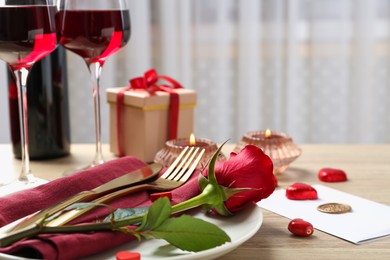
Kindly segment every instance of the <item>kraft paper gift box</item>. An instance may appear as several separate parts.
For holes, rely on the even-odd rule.
[[[107,98],[110,108],[110,151],[117,155],[132,155],[137,157],[146,162],[152,162],[157,152],[164,147],[165,142],[168,140],[169,122],[169,114],[170,94],[159,90],[152,95],[148,91],[141,89],[128,90],[124,93],[123,104],[118,115],[117,108],[117,94],[126,88],[118,87],[120,88],[111,88],[107,89]],[[197,96],[195,90],[184,89],[174,89],[179,96],[179,109],[177,131],[177,138],[188,138],[193,131],[194,125],[194,109],[196,105]],[[123,154],[120,154],[118,143],[118,127],[120,135],[119,141],[122,145]],[[117,116],[120,116],[120,127],[118,124]]]

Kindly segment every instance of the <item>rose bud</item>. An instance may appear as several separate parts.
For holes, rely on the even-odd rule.
[[[216,164],[215,170],[215,174],[218,184],[229,189],[243,189],[243,190],[227,198],[224,205],[232,214],[240,210],[248,204],[257,202],[271,195],[275,189],[276,179],[273,173],[273,161],[259,148],[252,145],[246,145],[238,154],[232,153],[230,156],[229,160]]]
[[[199,175],[199,186],[202,193],[194,198],[201,197],[204,201],[204,207],[211,210],[216,213],[223,216],[229,216],[239,211],[248,205],[252,205],[260,200],[268,197],[275,191],[276,179],[273,173],[273,161],[261,149],[253,145],[247,145],[238,153],[231,153],[230,158],[225,161],[219,161],[216,163],[217,156],[222,146],[219,149],[214,155],[209,164],[208,171]]]
[[[341,169],[329,168],[323,168],[319,170],[318,176],[319,180],[323,181],[324,182],[342,182],[347,181],[347,177],[346,173],[342,170]]]
[[[286,197],[291,200],[313,200],[318,199],[317,191],[311,186],[307,184],[298,182],[287,187],[286,192]]]
[[[303,236],[307,237],[312,235],[314,231],[312,224],[300,218],[297,218],[290,221],[288,226],[288,230],[295,235],[299,236]]]

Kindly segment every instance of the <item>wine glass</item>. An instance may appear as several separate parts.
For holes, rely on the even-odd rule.
[[[0,0],[0,59],[6,62],[16,79],[18,99],[20,128],[21,135],[22,169],[17,181],[21,183],[30,185],[42,181],[34,177],[30,171],[28,137],[27,100],[27,78],[30,70],[35,62],[47,55],[55,49],[57,45],[57,39],[55,21],[55,17],[57,10],[56,0]]]
[[[130,15],[125,0],[62,0],[61,7],[58,16],[58,30],[60,37],[60,43],[67,49],[82,57],[86,63],[90,73],[92,85],[92,91],[94,102],[94,111],[96,142],[95,157],[90,165],[76,170],[70,170],[64,173],[66,175],[76,171],[84,169],[98,165],[104,162],[101,145],[101,126],[100,103],[100,77],[102,68],[107,58],[126,45],[130,37]]]

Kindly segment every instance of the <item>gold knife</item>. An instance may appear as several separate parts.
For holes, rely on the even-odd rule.
[[[34,224],[39,224],[43,219],[56,213],[77,202],[83,202],[92,200],[116,190],[139,183],[157,176],[158,173],[162,170],[163,166],[157,163],[153,163],[139,169],[123,175],[88,191],[83,191],[68,198],[63,201],[49,207],[38,212],[8,224],[0,229],[0,238],[11,235],[19,230],[26,228]]]

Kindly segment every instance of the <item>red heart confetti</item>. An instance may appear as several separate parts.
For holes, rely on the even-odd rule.
[[[307,184],[298,182],[287,187],[286,192],[286,197],[291,200],[313,200],[318,199],[317,191],[311,186]]]
[[[163,197],[167,197],[170,200],[172,200],[172,196],[171,192],[157,192],[159,193],[154,193],[150,194],[149,199],[153,202],[159,198]]]
[[[325,182],[342,182],[347,181],[347,177],[346,173],[342,170],[341,169],[329,168],[323,168],[319,170],[318,175],[319,180]]]
[[[303,236],[307,237],[312,235],[314,231],[313,225],[310,223],[300,218],[296,218],[296,219],[291,220],[288,225],[288,230],[295,235],[299,236]]]
[[[116,253],[116,260],[140,260],[141,258],[141,254],[138,252],[121,251]]]

